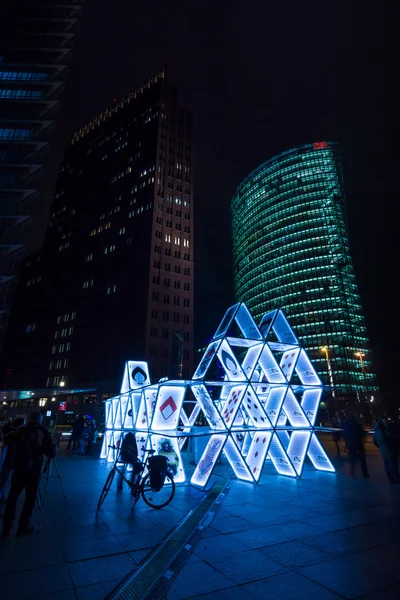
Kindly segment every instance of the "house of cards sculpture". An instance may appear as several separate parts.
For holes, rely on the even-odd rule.
[[[239,303],[229,308],[201,360],[191,380],[163,380],[151,386],[148,363],[132,361],[126,363],[120,395],[105,402],[106,428],[101,457],[113,461],[116,453],[109,445],[118,446],[125,431],[134,430],[141,459],[144,448],[151,448],[168,457],[176,483],[188,481],[180,451],[188,437],[207,436],[208,442],[189,482],[201,487],[205,487],[222,452],[238,479],[258,483],[267,458],[271,460],[278,474],[301,478],[306,457],[317,470],[335,472],[315,433],[315,423],[323,386],[306,353],[299,343],[282,311],[278,309],[268,312],[257,327],[245,303]],[[209,428],[193,428],[200,411],[204,412]],[[231,334],[237,329],[236,338]]]

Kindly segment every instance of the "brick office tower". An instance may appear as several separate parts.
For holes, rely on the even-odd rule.
[[[41,252],[30,257],[26,262],[8,332],[3,360],[3,374],[8,373],[6,384],[8,388],[55,387],[62,381],[69,387],[93,386],[104,392],[115,392],[120,383],[124,361],[130,359],[148,359],[153,381],[161,377],[191,377],[193,364],[193,201],[191,131],[191,115],[178,106],[176,90],[168,84],[165,68],[121,101],[115,103],[73,136],[65,154],[59,177],[44,246]]]

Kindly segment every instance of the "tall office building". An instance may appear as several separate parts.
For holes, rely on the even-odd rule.
[[[7,388],[56,387],[61,382],[73,388],[94,387],[105,392],[118,392],[124,361],[131,359],[149,360],[152,378],[191,376],[193,363],[193,192],[191,136],[191,114],[178,106],[176,89],[168,84],[165,68],[121,101],[115,103],[73,136],[62,163],[43,250],[27,259],[20,283],[3,353],[3,374],[7,373]]]
[[[48,146],[54,134],[54,125],[63,91],[76,33],[80,19],[83,0],[13,0],[2,2],[0,8],[0,348],[4,337],[23,258],[44,241],[37,238],[38,230],[43,232],[49,206],[44,206],[43,167],[46,163]]]
[[[255,170],[240,184],[232,201],[232,219],[235,291],[237,300],[244,300],[258,318],[271,309],[277,307],[283,308],[302,345],[306,348],[326,385],[334,386],[342,396],[378,389],[371,361],[371,355],[357,286],[351,259],[345,215],[345,195],[340,151],[335,143],[321,142],[293,149],[268,160]]]

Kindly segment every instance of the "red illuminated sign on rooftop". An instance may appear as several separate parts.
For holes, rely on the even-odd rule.
[[[327,142],[323,141],[324,142],[319,142],[313,143],[313,149],[316,150],[323,149],[327,149]]]

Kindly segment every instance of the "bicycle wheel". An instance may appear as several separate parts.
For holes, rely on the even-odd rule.
[[[111,487],[115,474],[115,469],[113,468],[108,475],[97,504],[97,511],[99,510],[103,503]]]
[[[141,485],[141,494],[144,501],[147,505],[155,509],[160,509],[168,505],[173,499],[175,492],[175,484],[172,475],[168,474],[166,476],[164,486],[158,491],[153,490],[150,484],[150,474],[148,474],[143,481]]]

